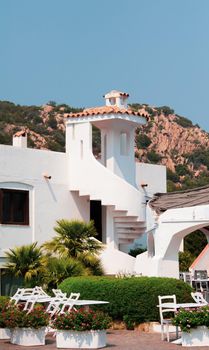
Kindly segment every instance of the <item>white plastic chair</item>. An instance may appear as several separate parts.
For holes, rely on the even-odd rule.
[[[78,300],[80,296],[80,293],[71,293],[69,298],[63,303],[61,308],[59,312],[57,313],[62,314],[68,312],[69,312],[73,309],[76,310],[76,308],[74,306],[74,301]]]
[[[14,299],[15,303],[13,304],[17,305],[16,304],[23,299],[20,298],[25,297],[32,295],[34,290],[33,288],[18,288],[16,292],[10,299],[10,301],[13,301]]]
[[[60,305],[64,305],[62,304],[69,299],[66,297],[66,293],[57,293],[57,296],[51,298],[51,300],[46,310],[46,312],[50,314],[51,318],[52,317],[56,314],[60,312],[60,309],[61,311]],[[53,289],[54,294],[56,293]]]
[[[202,303],[204,305],[208,305],[208,303],[204,298],[201,292],[191,292],[191,295],[195,302],[199,304],[200,303]]]
[[[44,300],[48,301],[50,297],[41,287],[39,287],[37,286],[32,289],[32,293],[29,296],[26,302],[23,310],[27,310],[29,314],[33,309],[35,304],[36,303],[37,303],[41,297],[41,302],[44,302]],[[26,296],[25,293],[24,296]]]
[[[64,293],[60,290],[62,289],[52,289],[53,294],[54,292],[55,297],[60,298],[58,297],[65,298],[67,297],[67,293]]]
[[[160,324],[161,322],[161,339],[164,340],[164,333],[166,332],[167,341],[169,342],[170,339],[169,334],[169,325],[171,325],[171,318],[166,318],[165,315],[166,314],[173,312],[173,314],[176,310],[176,295],[167,295],[165,296],[158,296],[159,302]],[[178,339],[178,327],[176,327],[176,336]],[[166,303],[172,304],[166,307]],[[166,331],[164,331],[164,326],[166,326]]]

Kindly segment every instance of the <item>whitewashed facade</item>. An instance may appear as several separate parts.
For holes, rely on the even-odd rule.
[[[5,251],[13,247],[36,242],[41,243],[52,238],[55,234],[53,228],[57,220],[62,218],[87,220],[94,219],[97,214],[92,213],[92,208],[100,212],[100,233],[99,238],[105,244],[102,259],[106,273],[111,274],[122,272],[133,272],[135,268],[135,259],[125,253],[130,244],[140,245],[140,241],[136,240],[143,236],[146,243],[146,231],[147,225],[146,208],[147,202],[155,192],[166,192],[166,170],[164,166],[136,163],[134,156],[134,141],[135,129],[138,125],[147,123],[146,117],[137,112],[132,112],[127,107],[128,94],[113,91],[105,95],[106,106],[87,110],[80,113],[66,116],[66,152],[64,153],[27,148],[27,135],[23,132],[17,133],[13,139],[13,146],[0,145],[0,261],[2,266],[5,260]],[[101,130],[101,159],[97,161],[92,152],[92,124]],[[21,205],[25,206],[23,211]]]

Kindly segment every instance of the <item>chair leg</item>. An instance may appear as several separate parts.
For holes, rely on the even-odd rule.
[[[161,340],[164,340],[164,326],[165,325],[161,324]]]
[[[169,342],[170,341],[169,334],[169,325],[167,322],[166,327],[167,341]]]

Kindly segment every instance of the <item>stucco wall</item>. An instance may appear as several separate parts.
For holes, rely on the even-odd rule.
[[[89,202],[87,198],[80,198],[77,192],[69,192],[68,175],[68,157],[65,153],[61,153],[41,150],[19,148],[10,146],[0,145],[0,188],[23,189],[29,190],[29,215],[30,221],[29,226],[9,225],[0,225],[0,256],[4,256],[2,250],[11,248],[17,245],[28,244],[35,241],[41,243],[55,235],[53,228],[55,224],[56,220],[63,218],[77,218],[89,220]],[[49,180],[44,178],[42,173],[47,173],[52,177]]]
[[[142,191],[143,189],[144,194],[148,196],[148,197],[152,197],[154,193],[160,192],[164,193],[167,192],[166,177],[166,166],[158,165],[154,164],[140,163],[136,163],[136,181],[138,188]],[[141,184],[146,184],[147,186],[142,189]]]

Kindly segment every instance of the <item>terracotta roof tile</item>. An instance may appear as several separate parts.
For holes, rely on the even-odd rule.
[[[81,112],[77,113],[71,113],[66,115],[66,118],[71,118],[86,117],[94,115],[114,114],[125,114],[129,115],[140,116],[144,117],[148,119],[148,113],[139,111],[136,112],[129,108],[128,109],[120,108],[116,106],[100,106],[102,107],[98,107],[85,109]]]
[[[129,97],[129,94],[127,93],[115,90],[113,90],[103,96],[103,97],[107,98],[116,97],[124,96],[122,97]]]

